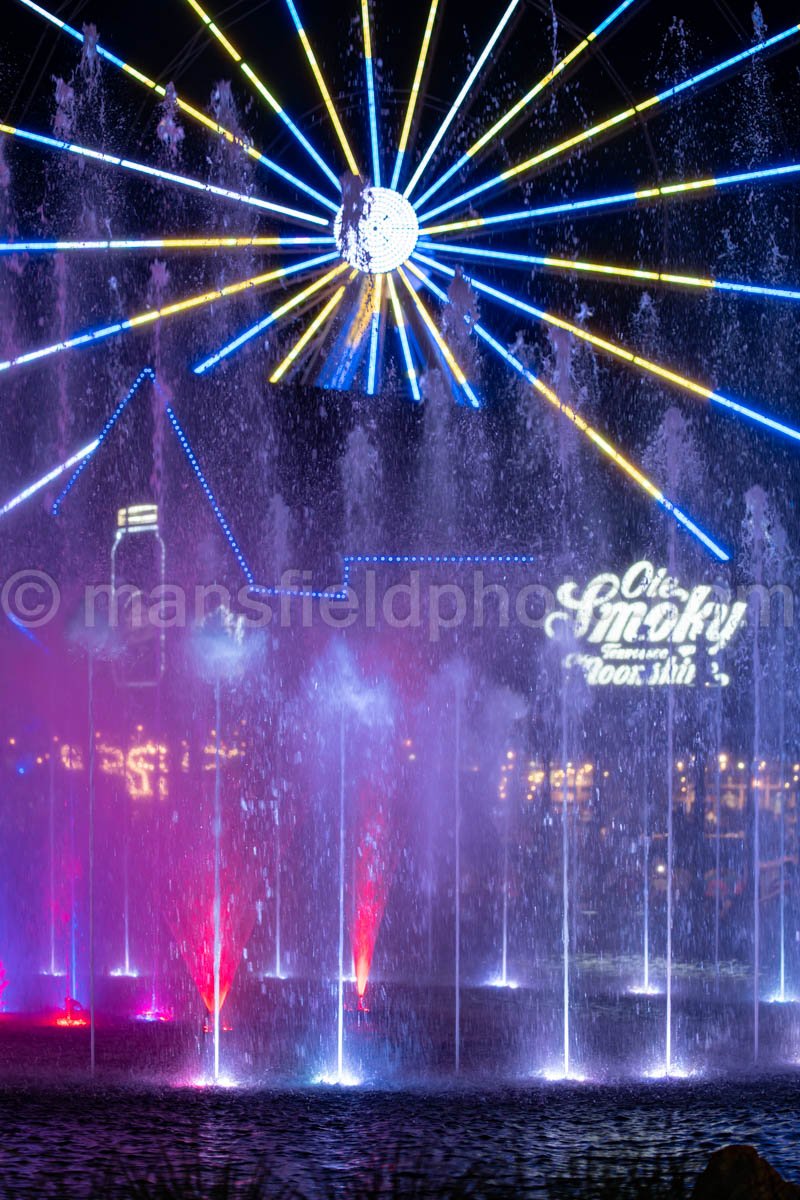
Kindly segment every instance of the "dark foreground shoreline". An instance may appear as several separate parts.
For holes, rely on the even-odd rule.
[[[730,1143],[750,1143],[788,1180],[800,1181],[800,1082],[789,1074],[769,1077],[609,1086],[545,1084],[499,1088],[464,1087],[394,1091],[371,1089],[195,1088],[168,1084],[123,1087],[75,1080],[68,1084],[0,1083],[0,1197],[4,1200],[114,1200],[216,1200],[290,1197],[326,1200],[334,1196],[525,1197],[538,1200],[626,1197],[659,1200],[687,1199],[713,1152]]]

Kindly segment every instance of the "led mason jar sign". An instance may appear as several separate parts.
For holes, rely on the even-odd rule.
[[[662,568],[643,560],[630,567],[622,576],[607,572],[596,575],[581,592],[576,582],[566,581],[557,589],[557,599],[562,608],[548,615],[545,627],[548,638],[576,644],[565,655],[564,666],[581,668],[589,686],[693,686],[704,683],[709,686],[727,687],[731,678],[720,668],[719,657],[745,621],[748,606],[745,601],[725,599],[719,589],[703,584],[689,590]]]

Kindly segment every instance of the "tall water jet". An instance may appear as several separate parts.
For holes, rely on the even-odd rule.
[[[204,621],[195,634],[195,653],[200,673],[212,683],[214,712],[214,775],[211,832],[213,872],[212,877],[212,994],[213,1082],[218,1083],[221,1077],[220,1057],[221,1011],[230,983],[223,983],[222,843],[223,835],[222,786],[222,683],[236,679],[242,673],[254,648],[253,644],[247,645],[244,638],[245,625],[242,617],[236,617],[228,608],[221,605]],[[233,960],[230,980],[237,966]],[[231,959],[235,952],[232,946]]]
[[[674,637],[678,616],[681,588],[678,578],[679,557],[675,526],[670,524],[667,545],[667,590],[659,593],[666,597],[672,619],[668,619],[668,635],[665,642],[668,669],[665,679],[665,739],[664,770],[666,801],[666,923],[665,943],[664,1073],[669,1076],[675,1073],[673,1027],[675,917],[675,789],[676,665],[679,650]],[[681,411],[675,407],[668,409],[644,456],[645,466],[659,471],[671,496],[696,489],[698,480],[702,476],[699,457],[689,424]]]
[[[56,912],[56,743],[51,739],[48,766],[48,887],[49,909],[49,962],[48,973],[52,978],[61,975],[57,963]]]
[[[672,1071],[672,1028],[673,948],[674,864],[674,738],[675,704],[674,687],[670,676],[667,692],[666,780],[667,786],[667,859],[666,965],[665,1028],[665,1072],[668,1077]],[[674,547],[670,546],[670,566],[672,570],[674,558]],[[672,659],[673,644],[670,636],[669,653]]]
[[[284,823],[287,794],[287,764],[282,751],[285,739],[284,710],[278,699],[281,680],[274,677],[266,681],[270,690],[269,711],[275,749],[275,759],[273,765],[272,808],[274,823],[274,885],[273,890],[274,912],[274,972],[277,979],[283,978],[283,892]],[[282,496],[276,492],[270,500],[265,540],[268,546],[271,578],[279,579],[291,558],[291,513]]]
[[[778,628],[777,664],[778,714],[779,802],[779,903],[778,928],[779,940],[779,976],[778,999],[783,1004],[787,1001],[786,972],[786,769],[786,629],[787,615],[785,610],[786,596]],[[779,586],[783,586],[787,552],[787,537],[785,529],[776,520],[772,529],[772,544],[775,567]]]
[[[345,987],[350,976],[348,966],[354,962],[355,951],[348,964],[346,936],[347,901],[351,867],[350,846],[359,844],[350,837],[350,830],[357,826],[358,817],[351,815],[350,797],[373,787],[388,786],[387,768],[393,743],[396,716],[395,697],[385,674],[387,665],[383,653],[373,662],[370,657],[370,644],[352,646],[345,637],[338,636],[315,663],[306,681],[305,694],[320,728],[315,764],[316,784],[322,796],[335,797],[330,820],[330,844],[335,856],[331,891],[336,903],[336,917],[330,928],[336,944],[335,1028],[335,1067],[320,1075],[321,1082],[349,1085],[356,1077],[348,1062],[345,1021],[346,1004]],[[361,981],[365,988],[364,959],[361,962]],[[353,930],[356,935],[359,923],[354,911]],[[352,887],[352,900],[357,904],[357,886]],[[373,946],[377,930],[370,932]],[[357,885],[357,872],[351,877]]]
[[[651,905],[650,890],[651,851],[652,847],[651,812],[650,736],[649,691],[644,698],[645,711],[643,757],[642,846],[642,976],[641,991],[645,996],[657,991],[651,983],[650,909]]]
[[[761,654],[761,589],[763,585],[765,558],[770,522],[767,495],[761,487],[755,485],[745,495],[746,513],[744,531],[755,588],[753,592],[751,661],[753,689],[752,751],[750,774],[750,785],[752,822],[753,956],[753,1061],[758,1064],[760,1052],[761,914],[761,761],[762,677]]]
[[[88,835],[87,858],[88,892],[88,948],[89,952],[88,975],[90,1044],[90,1073],[94,1077],[96,1065],[96,1009],[95,1005],[96,971],[95,849],[96,833],[96,708],[95,700],[96,669],[99,662],[109,663],[115,660],[123,648],[109,621],[96,621],[91,625],[85,621],[85,613],[78,611],[74,616],[71,633],[74,648],[86,657],[87,785],[87,819]],[[67,1000],[67,1020],[70,1018],[74,990]]]
[[[345,709],[342,703],[339,714],[339,786],[338,790],[339,808],[338,835],[338,976],[337,1001],[337,1082],[344,1081],[344,993],[345,971],[345,890],[346,826],[346,760]]]
[[[718,988],[720,977],[720,930],[722,889],[721,864],[722,832],[721,828],[722,818],[722,689],[718,687],[715,699],[715,777],[714,800],[714,822],[715,828],[714,847],[714,961],[716,982]]]
[[[463,676],[458,672],[454,679],[453,772],[453,828],[454,850],[454,1070],[458,1075],[461,1065],[461,831],[462,815],[461,792],[461,733],[463,697]]]
[[[95,732],[94,681],[94,652],[91,646],[87,656],[88,684],[87,688],[88,716],[88,821],[89,834],[88,857],[89,962],[90,1040],[90,1073],[94,1077],[96,1064],[95,978],[96,972],[95,955],[96,951],[95,938],[95,776],[96,755]]]
[[[525,771],[523,743],[516,725],[528,715],[528,707],[522,697],[507,687],[495,687],[484,692],[484,703],[478,717],[483,749],[481,768],[490,778],[500,758],[500,774],[497,791],[496,824],[500,847],[500,857],[498,877],[500,892],[500,969],[489,981],[492,985],[501,987],[516,986],[509,974],[509,953],[511,906],[511,848],[515,827],[512,817],[518,812],[522,791]]]
[[[566,666],[563,673],[562,692],[561,764],[562,778],[561,818],[562,862],[562,925],[561,932],[562,954],[562,989],[563,1067],[564,1079],[569,1078],[570,1071],[570,868],[569,790],[568,779],[568,672]]]

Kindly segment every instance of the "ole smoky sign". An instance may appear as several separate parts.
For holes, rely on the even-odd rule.
[[[564,667],[581,669],[589,686],[618,687],[698,686],[727,687],[731,677],[721,669],[720,657],[746,619],[748,603],[723,596],[722,590],[709,585],[686,588],[664,568],[641,560],[621,575],[605,572],[594,577],[582,590],[573,580],[563,583],[555,593],[560,608],[548,615],[545,625],[547,636],[565,644]]]

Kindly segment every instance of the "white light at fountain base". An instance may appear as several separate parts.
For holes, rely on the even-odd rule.
[[[334,220],[334,235],[339,252],[348,264],[360,272],[374,275],[388,273],[403,265],[416,247],[419,234],[419,224],[413,207],[400,193],[383,187],[368,187],[362,194],[362,209],[356,222],[345,224],[342,207]]]
[[[188,1086],[194,1089],[202,1090],[207,1089],[222,1089],[227,1090],[237,1088],[239,1085],[237,1081],[229,1076],[221,1074],[217,1079],[212,1076],[202,1076],[191,1080],[188,1084],[177,1084],[178,1087]]]
[[[133,979],[139,977],[139,973],[137,969],[130,967],[120,967],[110,970],[109,975],[114,978],[129,978]]]
[[[547,1082],[584,1083],[588,1081],[587,1076],[578,1073],[571,1070],[565,1074],[562,1066],[557,1068],[547,1068],[539,1072],[540,1077]]]
[[[486,986],[499,989],[517,990],[520,986],[517,981],[503,978],[498,976],[487,981]]]
[[[357,1087],[361,1085],[363,1081],[358,1077],[345,1069],[341,1074],[334,1072],[322,1074],[314,1078],[313,1083],[317,1085],[336,1087]]]
[[[643,1073],[643,1077],[649,1080],[656,1081],[663,1081],[674,1080],[679,1081],[697,1077],[699,1072],[685,1068],[679,1065],[671,1065],[668,1071],[665,1065],[647,1070]]]
[[[800,1003],[800,998],[796,995],[792,993],[784,993],[776,992],[765,998],[765,1002],[769,1004],[785,1004],[787,1005]]]
[[[633,985],[628,988],[628,994],[641,997],[656,997],[663,994],[663,989],[656,985],[648,984],[646,987],[643,983],[638,985]]]

